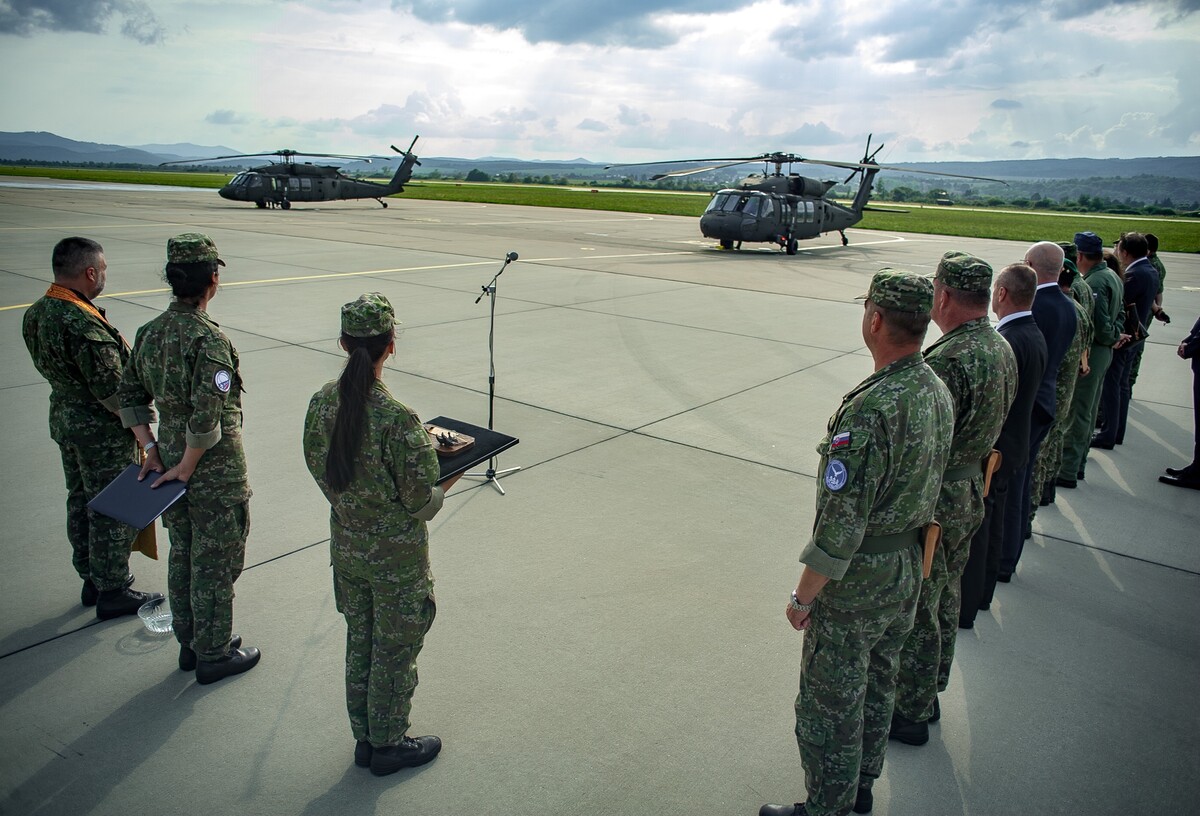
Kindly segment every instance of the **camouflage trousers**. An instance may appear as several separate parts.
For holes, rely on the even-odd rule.
[[[400,585],[391,575],[357,575],[335,567],[333,574],[336,609],[344,615],[347,625],[346,652],[346,703],[354,740],[367,740],[375,747],[397,744],[407,734],[413,694],[418,682],[416,659],[436,614],[436,605],[432,593],[413,593],[410,587]]]
[[[1035,467],[1031,494],[1032,506],[1030,510],[1031,517],[1036,513],[1047,484],[1054,485],[1065,457],[1064,448],[1067,433],[1072,425],[1077,379],[1073,379],[1058,395],[1056,417],[1040,449]],[[1081,403],[1086,395],[1082,393],[1080,397]]]
[[[86,504],[135,460],[136,444],[130,432],[100,434],[85,442],[59,443],[67,491],[67,537],[72,549],[72,564],[82,580],[91,579],[99,591],[121,589],[126,583],[131,545],[138,531],[120,521],[89,511]]]
[[[914,624],[901,652],[895,692],[895,710],[908,719],[915,721],[925,721],[931,717],[938,692],[946,689],[953,660],[962,600],[961,582],[970,553],[971,540],[983,520],[983,503],[979,501],[979,512],[956,524],[949,519],[944,522],[941,545],[935,550],[929,578],[923,580],[917,602]]]
[[[913,625],[916,596],[909,600],[875,609],[851,612],[833,609],[817,600],[804,637],[799,692],[795,703],[797,744],[804,769],[807,793],[806,812],[815,816],[851,813],[860,779],[873,782],[882,771],[893,707],[900,650]]]
[[[232,635],[234,584],[242,572],[250,522],[248,501],[225,507],[198,506],[185,495],[163,516],[171,538],[168,565],[168,594],[176,638],[180,643],[193,649],[200,661],[215,661],[226,655]]]

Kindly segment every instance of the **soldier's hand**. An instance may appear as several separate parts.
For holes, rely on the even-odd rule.
[[[148,473],[152,472],[163,473],[165,468],[158,453],[157,448],[153,448],[146,453],[138,477],[138,481],[142,481]]]
[[[1125,345],[1131,339],[1131,335],[1126,334],[1122,333],[1119,338],[1119,339],[1112,347],[1114,350],[1119,349]]]
[[[785,613],[790,624],[798,631],[803,631],[808,627],[810,616],[810,612],[800,612],[793,609],[790,605],[787,605]]]
[[[163,473],[151,486],[152,489],[159,487],[162,483],[173,480],[179,480],[187,483],[192,473],[184,471],[182,465],[178,465]]]

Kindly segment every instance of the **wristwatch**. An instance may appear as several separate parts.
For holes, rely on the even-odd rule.
[[[796,612],[805,613],[810,613],[814,606],[815,601],[805,604],[799,601],[794,590],[792,591],[789,603],[789,609]]]
[[[149,452],[157,447],[157,441],[152,441],[143,446],[143,451],[147,453]]]

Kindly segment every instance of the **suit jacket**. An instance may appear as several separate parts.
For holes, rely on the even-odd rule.
[[[1007,323],[998,331],[1009,343],[1017,360],[1018,382],[1016,396],[1000,432],[996,447],[1002,453],[1003,459],[998,473],[1003,477],[1023,469],[1028,462],[1031,416],[1039,387],[1047,370],[1048,352],[1046,340],[1032,316],[1025,316]]]
[[[1035,408],[1042,413],[1041,422],[1046,423],[1054,420],[1056,409],[1056,384],[1059,367],[1076,333],[1078,319],[1072,301],[1055,285],[1038,289],[1032,306],[1033,318],[1044,337],[1047,351],[1047,359],[1035,401]]]
[[[1184,350],[1184,359],[1190,359],[1192,370],[1200,375],[1200,318],[1198,318],[1191,331],[1185,338],[1183,342]]]

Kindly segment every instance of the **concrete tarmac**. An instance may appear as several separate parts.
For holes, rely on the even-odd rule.
[[[723,253],[699,236],[696,219],[392,199],[387,210],[359,201],[268,211],[228,204],[212,193],[1,188],[0,201],[0,514],[0,814],[41,814],[743,814],[805,797],[792,717],[802,639],[782,614],[813,519],[818,443],[843,394],[871,372],[856,297],[883,265],[931,273],[943,251],[965,248],[999,266],[1023,257],[1023,243],[858,231],[805,243],[795,258],[769,248]],[[1200,800],[1200,720],[1195,702],[1200,666],[1200,493],[1158,484],[1163,467],[1187,464],[1192,448],[1191,372],[1174,350],[1200,312],[1200,257],[1166,253],[1168,326],[1153,326],[1123,447],[1093,454],[1085,482],[1039,512],[1017,576],[958,641],[958,658],[929,745],[891,744],[874,814],[1189,814]],[[129,618],[100,623],[82,606],[64,530],[64,477],[46,425],[48,387],[32,366],[20,337],[22,309],[47,289],[53,243],[75,233],[101,241],[109,263],[107,313],[128,338],[169,303],[161,275],[167,237],[187,230],[210,233],[228,264],[210,311],[238,348],[245,382],[245,440],[254,494],[245,572],[237,584],[235,629],[264,653],[253,672],[203,688],[176,667],[177,645]],[[487,424],[489,300],[474,302],[510,250],[521,254],[499,279],[495,320],[496,428],[522,439],[498,464],[523,468],[494,487],[461,481],[430,530],[439,614],[420,657],[412,732],[441,735],[446,747],[433,764],[380,779],[355,766],[343,695],[344,622],[334,608],[328,549],[328,508],[301,461],[300,432],[309,395],[339,372],[338,307],[365,290],[386,293],[405,325],[385,378],[394,394],[427,419],[439,414]],[[165,562],[132,556],[138,589],[166,590]],[[1062,220],[1060,241],[1085,228],[1116,239],[1084,216]]]

